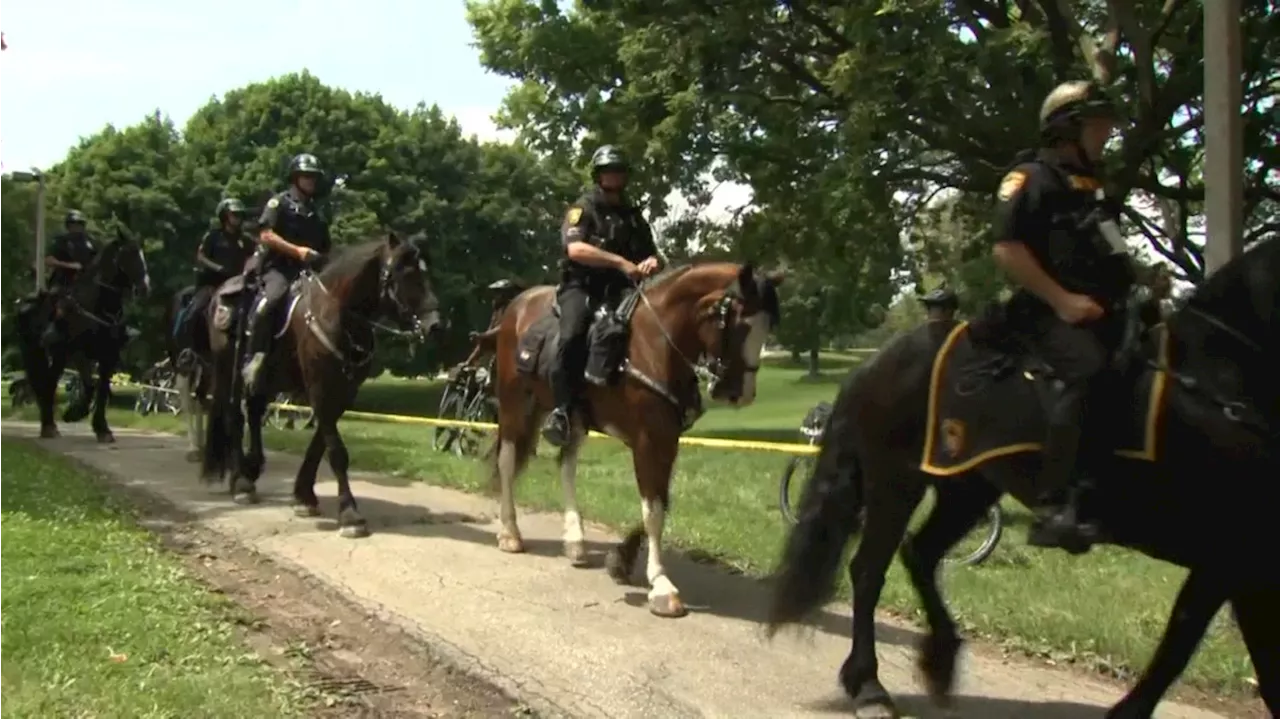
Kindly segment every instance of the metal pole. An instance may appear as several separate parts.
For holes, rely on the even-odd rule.
[[[36,215],[36,237],[35,266],[36,286],[38,291],[43,291],[45,287],[45,270],[44,266],[45,248],[45,229],[46,215],[45,206],[46,184],[44,175],[36,171],[37,184]]]
[[[1241,0],[1214,0],[1204,3],[1205,155],[1206,275],[1211,274],[1243,251],[1243,171],[1244,165],[1241,108],[1242,103]]]

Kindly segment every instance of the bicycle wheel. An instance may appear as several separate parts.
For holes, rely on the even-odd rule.
[[[448,420],[461,418],[465,405],[466,396],[451,385],[443,396],[438,414],[439,419]],[[459,435],[459,428],[454,426],[438,425],[433,432],[433,449],[442,452],[451,450]]]
[[[453,443],[454,453],[461,457],[478,455],[486,438],[490,435],[490,430],[466,427],[457,429],[458,433]],[[471,422],[495,423],[497,419],[497,409],[493,399],[477,391],[473,396],[466,409],[463,413],[463,420]]]
[[[812,472],[812,468],[815,457],[811,455],[798,455],[790,458],[787,463],[780,478],[779,489],[779,508],[784,518],[793,525],[799,520],[794,508],[799,499],[799,493],[803,491],[803,483],[798,487],[793,496],[793,479],[798,469],[803,469],[802,474],[807,478]]]
[[[1003,514],[998,502],[989,509],[985,520],[977,525],[966,538],[957,543],[947,557],[945,561],[966,566],[978,566],[994,553],[1002,537],[1003,529]]]
[[[142,416],[146,416],[150,414],[153,408],[154,401],[153,394],[153,390],[148,387],[144,387],[140,389],[136,399],[134,408],[136,413]]]

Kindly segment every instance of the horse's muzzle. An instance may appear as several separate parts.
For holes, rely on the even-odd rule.
[[[435,310],[431,310],[419,318],[418,332],[421,337],[426,338],[437,335],[446,328],[439,312]]]

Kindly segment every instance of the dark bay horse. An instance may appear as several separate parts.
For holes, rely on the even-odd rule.
[[[1113,412],[1124,417],[1112,426],[1119,445],[1145,448],[1085,463],[1090,480],[1080,510],[1100,525],[1108,541],[1190,569],[1161,643],[1141,682],[1107,715],[1111,719],[1148,718],[1188,661],[1218,607],[1230,602],[1258,677],[1261,697],[1273,714],[1280,713],[1280,563],[1276,562],[1275,483],[1280,467],[1280,240],[1262,241],[1211,276],[1165,324],[1151,329],[1143,362],[1133,362],[1123,378]],[[852,651],[839,672],[842,685],[866,716],[897,716],[891,697],[879,681],[875,647],[874,612],[893,553],[898,550],[927,617],[930,632],[921,645],[920,666],[933,699],[948,704],[961,640],[935,581],[939,561],[1005,492],[1030,505],[1042,489],[1035,486],[1044,418],[1036,386],[1046,378],[1032,358],[1018,357],[1008,376],[989,379],[984,388],[956,357],[977,357],[963,324],[939,334],[925,327],[898,337],[848,379],[839,394],[824,445],[802,499],[800,521],[787,538],[768,616],[769,633],[803,619],[831,597],[842,552],[853,533],[863,533],[848,570],[854,587]],[[910,517],[930,484],[937,494],[934,508],[919,532],[903,541]]]
[[[245,397],[250,447],[243,452],[244,419],[240,413],[240,357],[235,339],[241,328],[228,331],[226,302],[239,302],[220,290],[207,316],[212,352],[212,397],[203,451],[202,475],[207,481],[229,476],[231,494],[239,504],[257,502],[256,483],[265,461],[262,437],[263,417],[272,398],[282,391],[307,397],[314,412],[315,430],[295,479],[294,493],[298,516],[319,517],[319,503],[314,490],[317,470],[325,449],[338,484],[340,534],[347,537],[363,537],[369,532],[350,489],[348,474],[349,458],[336,424],[354,400],[361,383],[367,378],[375,345],[374,332],[381,317],[390,316],[405,330],[424,337],[440,324],[438,302],[430,287],[428,257],[418,241],[390,233],[386,238],[340,249],[317,276],[305,272],[282,304],[283,318],[258,392]]]
[[[195,292],[195,286],[189,286],[178,291],[167,305],[164,320],[166,352],[175,373],[175,389],[179,396],[181,411],[187,422],[187,435],[189,446],[188,461],[201,461],[201,448],[204,435],[204,422],[210,386],[210,372],[209,349],[206,342],[188,348],[177,337],[179,318],[187,326],[194,321],[202,324],[193,334],[198,338],[208,337],[205,317],[182,317]],[[193,353],[192,361],[186,363],[180,362],[179,357],[185,350]]]
[[[662,563],[662,537],[679,437],[702,412],[697,370],[699,360],[708,359],[713,377],[712,398],[743,408],[755,400],[757,371],[764,342],[780,317],[776,287],[782,280],[781,275],[757,275],[752,265],[717,262],[673,268],[645,282],[621,302],[616,317],[630,326],[621,374],[613,383],[587,387],[585,412],[576,412],[571,440],[558,456],[564,500],[564,542],[566,555],[576,567],[586,564],[583,529],[576,498],[576,469],[580,446],[589,428],[596,428],[623,441],[632,452],[643,520],[608,557],[609,573],[619,583],[629,582],[642,538],[648,537],[649,608],[655,615],[673,617],[687,612]],[[501,529],[496,540],[501,551],[516,553],[525,550],[516,519],[513,486],[534,448],[541,422],[553,403],[547,376],[558,339],[558,321],[553,315],[555,287],[538,285],[521,293],[504,309],[496,335],[498,431],[490,456],[494,483],[500,486]]]
[[[144,253],[140,243],[117,228],[117,238],[102,248],[92,263],[82,269],[62,300],[65,331],[62,341],[50,349],[42,345],[41,334],[47,322],[53,321],[53,306],[48,295],[35,301],[43,304],[26,307],[19,311],[18,337],[26,375],[30,380],[39,409],[42,439],[59,436],[54,418],[57,384],[69,360],[75,359],[83,392],[77,405],[68,407],[62,418],[65,423],[78,421],[93,411],[92,426],[99,443],[115,442],[106,418],[111,379],[118,365],[121,349],[126,339],[124,312],[127,293],[136,292],[145,297],[150,291],[150,279]],[[91,373],[96,369],[94,392],[89,392]]]

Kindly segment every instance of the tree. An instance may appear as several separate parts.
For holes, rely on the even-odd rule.
[[[259,209],[270,195],[284,187],[288,159],[303,150],[317,154],[331,174],[347,176],[346,188],[329,196],[320,211],[332,214],[335,244],[344,245],[373,238],[388,230],[425,234],[434,287],[451,325],[442,340],[412,354],[402,341],[390,340],[381,365],[396,373],[422,374],[469,351],[467,333],[487,317],[487,299],[473,289],[506,275],[527,281],[545,281],[558,251],[558,226],[564,208],[578,190],[575,174],[564,164],[543,160],[520,146],[482,145],[463,137],[458,125],[434,107],[420,106],[406,112],[390,106],[378,96],[329,88],[305,71],[233,90],[197,111],[180,131],[159,112],[126,129],[107,128],[74,147],[63,161],[49,171],[51,214],[76,206],[92,217],[91,230],[104,237],[122,225],[144,242],[155,285],[153,296],[130,316],[133,322],[156,328],[172,294],[191,281],[196,243],[213,221],[211,214],[219,199],[232,195]],[[21,209],[32,205],[26,189],[4,181],[6,237],[31,236]],[[135,370],[161,357],[164,335],[147,331],[131,347],[129,358]],[[20,285],[7,273],[30,264],[29,249],[21,241],[3,244],[6,289]]]
[[[1148,226],[1151,245],[1193,279],[1203,276],[1203,250],[1187,230],[1203,199],[1203,179],[1198,173],[1203,117],[1203,23],[1200,3],[1083,0],[955,3],[942,0],[886,0],[874,3],[819,3],[808,0],[721,2],[709,0],[584,0],[571,12],[534,0],[472,0],[468,11],[486,67],[521,82],[507,99],[503,121],[546,152],[573,153],[581,139],[605,133],[643,155],[645,187],[656,197],[672,187],[695,193],[705,184],[705,171],[750,184],[762,212],[784,209],[839,185],[860,196],[896,227],[909,227],[934,194],[949,188],[985,201],[962,205],[972,218],[985,218],[995,185],[1017,151],[1036,144],[1038,102],[1060,81],[1094,76],[1110,88],[1133,117],[1108,168],[1110,196],[1160,203],[1172,216],[1160,233]],[[1273,101],[1280,74],[1280,17],[1274,0],[1245,0],[1243,17],[1247,233],[1252,240],[1276,231],[1277,132]],[[854,234],[851,224],[835,237],[818,237],[830,253]],[[869,232],[858,240],[891,242],[893,238]]]

